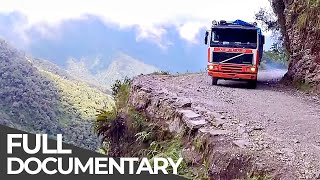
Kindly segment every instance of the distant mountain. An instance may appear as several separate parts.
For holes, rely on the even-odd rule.
[[[78,81],[69,76],[68,72],[61,69],[48,61],[43,61],[30,57],[10,46],[4,41],[0,39],[0,123],[5,125],[35,133],[46,133],[53,137],[55,135],[60,133],[64,135],[65,141],[85,148],[95,150],[99,143],[92,130],[92,121],[95,117],[96,109],[109,108],[114,102],[110,96],[95,88],[83,82]]]
[[[96,60],[91,63],[87,63],[91,60],[83,59],[77,60],[73,59],[69,59],[67,68],[67,72],[73,77],[91,84],[109,89],[113,83],[117,80],[122,80],[126,77],[128,78],[132,78],[138,75],[143,74],[147,74],[155,72],[161,70],[153,66],[146,64],[139,60],[133,58],[126,54],[122,53],[117,53],[117,54],[109,65],[101,65],[100,60]]]
[[[111,63],[106,70],[98,73],[97,76],[98,79],[102,79],[104,83],[109,85],[113,84],[115,80],[121,80],[125,78],[126,77],[131,78],[141,74],[149,74],[157,71],[161,71],[159,69],[151,65],[146,64],[127,55],[123,53],[120,53]]]

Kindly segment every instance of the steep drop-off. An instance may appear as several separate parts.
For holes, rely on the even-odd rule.
[[[78,82],[70,77],[66,77],[64,71],[52,66],[52,72],[42,66],[39,62],[37,63],[30,57],[10,46],[4,41],[0,40],[0,123],[5,125],[35,133],[46,133],[53,137],[57,134],[63,134],[66,142],[89,149],[96,150],[99,144],[98,139],[93,133],[92,122],[95,119],[96,109],[107,108],[113,101],[110,96],[82,82]]]
[[[286,78],[298,84],[306,84],[311,86],[319,91],[320,89],[320,41],[320,0],[272,0],[272,6],[277,16],[284,39],[286,48],[290,56],[288,72]]]

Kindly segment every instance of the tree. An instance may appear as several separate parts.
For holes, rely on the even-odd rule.
[[[280,25],[276,16],[275,13],[270,10],[264,9],[266,8],[261,8],[258,13],[255,14],[255,19],[261,24],[262,28],[266,31],[270,31],[272,32],[272,36],[275,42],[271,45],[271,50],[263,52],[265,57],[274,61],[280,62],[284,63],[288,61],[288,54],[284,46],[284,39],[282,34],[281,33]]]
[[[280,29],[280,27],[277,21],[276,15],[272,12],[264,8],[261,8],[258,13],[255,14],[255,20],[261,23],[263,28],[268,31],[279,31]]]

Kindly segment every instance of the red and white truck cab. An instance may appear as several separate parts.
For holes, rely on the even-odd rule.
[[[248,81],[251,88],[256,88],[257,82],[257,75],[263,51],[263,46],[265,42],[265,39],[261,32],[260,28],[256,27],[255,23],[251,24],[240,20],[237,20],[233,22],[220,21],[220,22],[213,21],[211,29],[206,32],[205,43],[208,47],[207,56],[208,54],[208,75],[212,77],[212,85],[217,85],[219,79],[242,80]]]

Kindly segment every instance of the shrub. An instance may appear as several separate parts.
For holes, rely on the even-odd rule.
[[[170,75],[170,72],[166,71],[157,71],[150,74],[154,75]]]

